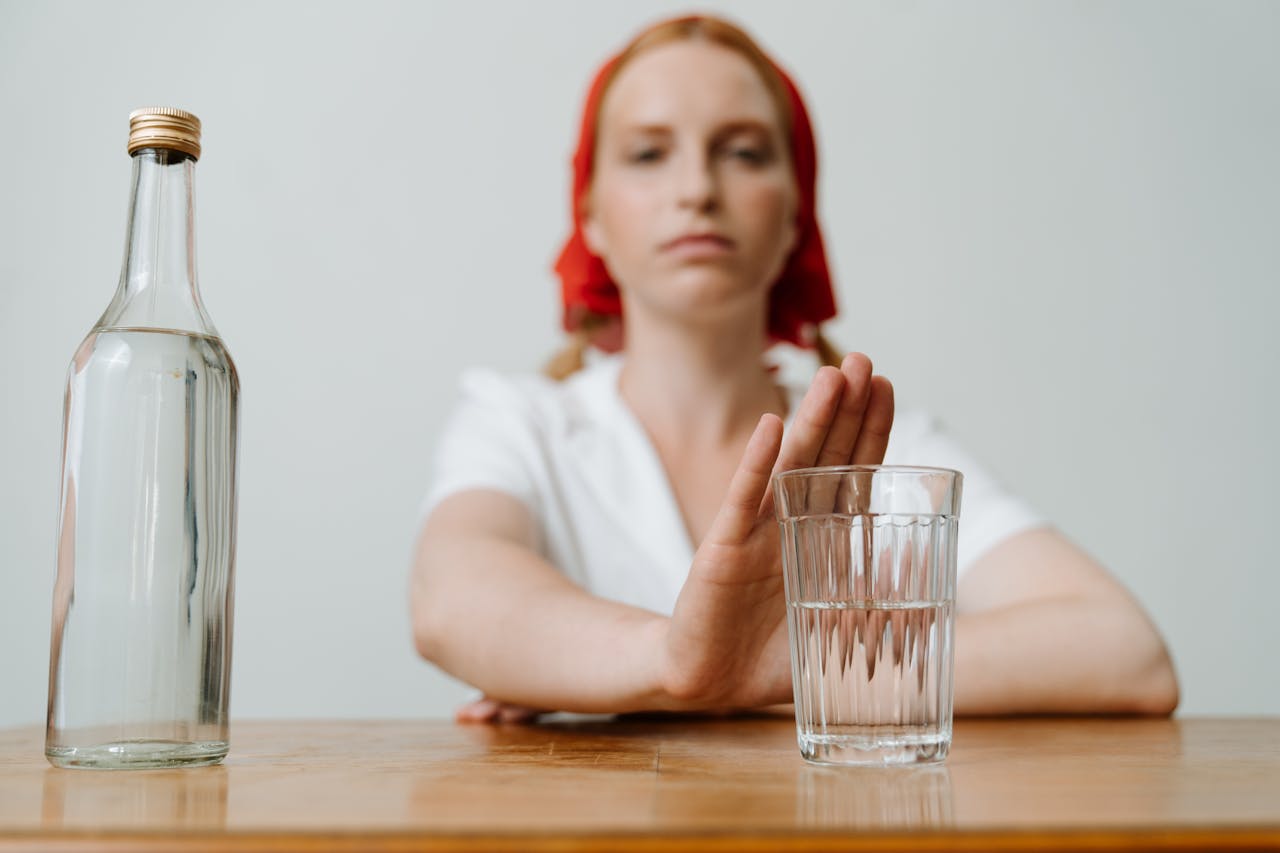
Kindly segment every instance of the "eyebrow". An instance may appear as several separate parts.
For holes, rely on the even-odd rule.
[[[669,125],[657,124],[636,124],[624,126],[620,129],[623,133],[639,135],[670,135],[673,131]]]
[[[719,136],[731,135],[742,132],[753,132],[771,136],[775,128],[767,122],[753,119],[737,119],[725,123],[715,128],[714,135]],[[623,133],[642,135],[672,135],[674,131],[671,125],[656,123],[639,123],[625,126],[621,129]]]

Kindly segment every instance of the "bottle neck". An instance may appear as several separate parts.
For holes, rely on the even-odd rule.
[[[194,158],[177,151],[147,148],[134,152],[132,185],[125,253],[119,285],[114,298],[96,325],[100,328],[152,328],[194,332],[214,336],[218,335],[201,302],[197,285],[194,233]]]

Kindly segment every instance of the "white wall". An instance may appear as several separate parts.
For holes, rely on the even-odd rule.
[[[405,601],[406,566],[430,448],[462,366],[480,361],[514,370],[535,366],[559,338],[551,259],[566,228],[567,164],[580,97],[592,68],[639,25],[679,6],[669,3],[47,3],[0,2],[0,725],[37,722],[44,714],[63,372],[74,348],[112,295],[120,261],[130,167],[124,151],[128,110],[148,103],[187,106],[205,121],[205,155],[198,169],[199,264],[205,301],[241,367],[244,413],[233,713],[238,716],[444,716],[464,691],[413,657]],[[778,53],[809,93],[821,138],[823,213],[844,309],[834,337],[872,354],[906,403],[930,407],[1007,481],[1113,569],[1145,601],[1170,640],[1184,681],[1184,713],[1280,713],[1274,536],[1277,410],[1280,152],[1280,5],[1268,3],[762,3],[720,3]]]

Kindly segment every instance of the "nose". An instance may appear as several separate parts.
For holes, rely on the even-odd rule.
[[[699,152],[695,151],[681,157],[676,177],[677,182],[677,199],[680,207],[701,212],[709,212],[715,210],[719,203],[719,180],[715,172],[713,159],[709,152]]]

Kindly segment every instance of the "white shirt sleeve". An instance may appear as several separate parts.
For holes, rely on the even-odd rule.
[[[886,464],[921,465],[951,468],[961,472],[963,479],[957,547],[957,574],[961,577],[969,566],[994,546],[1015,534],[1047,525],[1046,520],[1016,496],[1005,491],[998,481],[950,436],[945,432],[937,421],[921,413],[909,413],[896,419],[885,460]]]
[[[421,517],[425,518],[443,499],[457,492],[472,489],[491,489],[507,493],[536,511],[538,500],[538,473],[534,469],[542,455],[538,452],[539,436],[536,407],[530,395],[522,392],[519,382],[487,369],[471,369],[461,377],[461,399],[446,422],[436,448],[429,488],[421,509]]]

